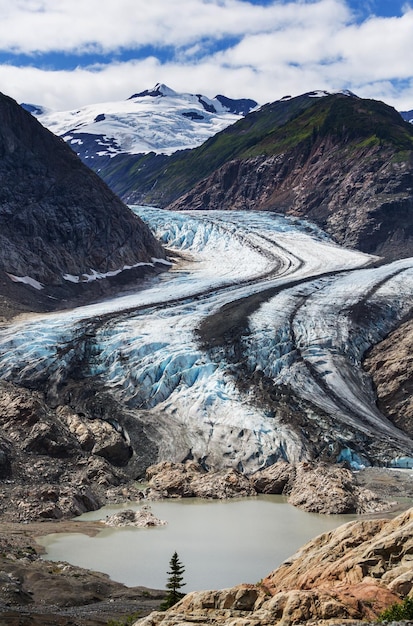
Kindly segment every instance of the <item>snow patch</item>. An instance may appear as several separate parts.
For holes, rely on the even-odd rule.
[[[23,276],[21,277],[13,275],[14,274],[6,273],[13,282],[26,284],[36,289],[37,290],[42,290],[44,287],[44,285],[35,279],[32,278],[27,276]]]
[[[69,282],[76,283],[83,283],[92,282],[96,280],[106,279],[106,278],[115,276],[119,274],[124,271],[133,269],[139,267],[154,267],[154,263],[163,263],[167,265],[172,265],[170,262],[163,259],[155,259],[153,258],[151,263],[147,262],[139,262],[133,265],[126,265],[119,269],[106,272],[99,272],[95,270],[91,269],[89,274],[85,273],[79,276],[78,275],[64,274],[63,279]]]

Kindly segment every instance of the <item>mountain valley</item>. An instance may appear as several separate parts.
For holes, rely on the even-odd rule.
[[[196,473],[237,476],[241,483],[282,463],[292,467],[303,484],[311,484],[310,468],[332,467],[340,472],[361,473],[367,468],[411,468],[413,464],[412,362],[413,248],[413,127],[388,105],[345,93],[312,92],[256,108],[255,102],[191,96],[191,114],[182,118],[200,133],[154,151],[137,143],[126,153],[128,130],[122,127],[123,143],[96,129],[108,122],[109,112],[85,124],[85,109],[73,115],[73,126],[55,126],[64,137],[86,151],[99,149],[104,183],[71,149],[7,96],[0,96],[0,174],[2,185],[0,208],[0,464],[2,521],[8,523],[66,519],[106,503],[146,497],[138,483],[155,463],[195,467]],[[343,610],[345,591],[339,601],[327,599],[323,614],[312,608],[305,619],[344,616],[360,620],[371,615],[368,602],[359,610]],[[411,593],[413,579],[403,551],[401,570],[389,576],[383,606],[399,594]],[[226,605],[229,619],[238,619],[232,593],[204,598],[216,623],[225,623],[219,611]],[[168,98],[181,100],[170,88],[160,86],[133,96],[127,107],[152,100],[161,109]],[[257,585],[251,611],[273,607],[277,620],[288,613],[285,603],[270,602],[264,589]],[[385,523],[360,521],[360,544],[385,534]],[[364,570],[378,579],[395,564],[376,560]],[[271,596],[290,591],[272,574],[266,580]],[[408,514],[393,525],[411,548],[404,530],[412,522]],[[196,616],[198,600],[189,598],[183,608]],[[39,119],[52,120],[52,113],[32,111]],[[351,586],[351,607],[357,602],[357,585]],[[318,599],[319,589],[309,595],[318,607],[325,605]],[[303,591],[284,600],[300,603]],[[339,493],[348,498],[346,480]],[[331,481],[321,493],[334,492]],[[144,623],[160,623],[159,615]]]

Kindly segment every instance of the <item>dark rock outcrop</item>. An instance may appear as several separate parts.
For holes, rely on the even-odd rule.
[[[82,281],[82,276],[120,272],[128,267],[144,264],[153,268],[153,259],[165,258],[165,252],[144,223],[133,214],[131,210],[116,197],[99,177],[86,167],[64,142],[45,129],[36,119],[6,95],[0,94],[0,291],[16,300],[24,300],[28,291],[45,300],[50,294],[58,298],[64,297],[76,290],[73,280]],[[131,281],[138,277],[131,273]],[[140,276],[143,265],[138,266]]]
[[[364,362],[364,366],[372,378],[376,388],[379,409],[385,415],[399,428],[411,436],[413,435],[413,320],[408,320],[383,340],[371,349]]]
[[[141,495],[132,482],[140,462],[130,458],[136,453],[121,431],[113,427],[107,420],[99,418],[90,419],[85,415],[80,416],[69,406],[48,407],[42,393],[24,389],[8,383],[0,382],[0,477],[2,481],[0,493],[0,504],[3,520],[24,521],[42,519],[62,519],[100,508],[105,502],[124,500],[129,498],[138,499]],[[145,437],[141,434],[141,446],[146,447]]]

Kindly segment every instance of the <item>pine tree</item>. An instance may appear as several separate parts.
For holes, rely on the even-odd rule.
[[[185,570],[179,559],[177,552],[175,551],[170,560],[169,564],[170,570],[167,572],[168,576],[168,581],[166,586],[168,590],[167,596],[161,605],[161,610],[166,610],[177,603],[185,594],[181,593],[180,589],[187,583],[183,583],[183,574]]]

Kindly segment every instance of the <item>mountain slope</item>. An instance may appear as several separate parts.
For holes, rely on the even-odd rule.
[[[179,157],[157,181],[158,195],[165,184],[169,189],[187,190],[170,208],[215,209],[260,209],[271,210],[311,220],[331,234],[339,243],[388,258],[397,258],[413,255],[413,128],[392,108],[380,102],[336,94],[305,102],[300,108],[302,97],[285,103],[289,114],[284,124],[273,114],[283,105],[282,101],[266,107],[219,134],[199,148]],[[217,158],[227,146],[225,159]]]
[[[107,164],[101,174],[112,189],[126,201],[132,204],[154,204],[158,206],[165,206],[177,198],[206,176],[270,133],[313,105],[318,98],[319,92],[314,92],[293,99],[289,98],[265,106],[233,124],[210,138],[200,146],[191,150],[176,152],[169,156],[153,154],[129,156],[121,155],[114,158]]]
[[[53,288],[60,288],[62,293],[54,293],[54,297],[61,297],[77,283],[113,272],[121,272],[125,267],[146,264],[153,267],[153,258],[164,258],[163,249],[147,228],[113,193],[98,176],[89,170],[61,139],[57,138],[9,97],[0,94],[0,290],[20,301],[28,291],[38,291],[42,297],[50,295]]]

